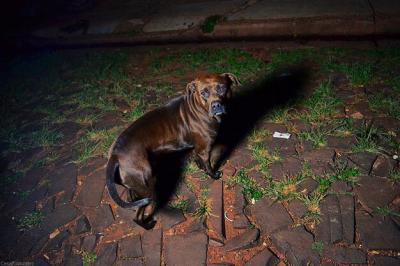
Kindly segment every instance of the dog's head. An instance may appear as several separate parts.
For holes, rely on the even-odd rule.
[[[186,93],[191,95],[195,98],[196,103],[200,105],[207,111],[210,118],[214,118],[216,121],[221,122],[221,116],[226,113],[226,101],[231,97],[232,93],[231,87],[233,84],[238,85],[240,84],[238,78],[234,75],[230,73],[225,73],[221,74],[210,74],[201,76],[197,78],[193,81],[187,84]]]

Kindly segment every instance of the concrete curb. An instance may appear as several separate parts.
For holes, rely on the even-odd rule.
[[[28,38],[17,40],[18,47],[82,47],[124,45],[130,46],[135,45],[160,44],[185,43],[196,43],[227,41],[281,41],[312,40],[330,40],[334,39],[343,40],[375,40],[400,37],[400,18],[391,16],[383,17],[381,16],[376,20],[368,16],[342,17],[325,17],[278,19],[247,21],[226,21],[216,25],[212,33],[204,33],[198,28],[194,28],[186,30],[145,33],[109,34],[87,35],[82,35],[67,37],[44,38],[31,36]]]

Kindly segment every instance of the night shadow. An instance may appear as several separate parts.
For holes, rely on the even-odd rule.
[[[308,74],[306,70],[302,68],[294,68],[277,72],[251,85],[240,88],[240,92],[233,96],[229,104],[227,115],[224,117],[217,140],[217,144],[222,144],[226,147],[218,162],[218,167],[227,159],[235,147],[237,147],[255,127],[260,120],[270,111],[274,109],[290,103],[299,98],[308,79]],[[182,177],[184,167],[187,160],[190,155],[190,150],[171,153],[153,155],[150,159],[156,179],[157,210],[163,207],[169,202],[171,197],[175,192]]]
[[[240,88],[240,91],[234,94],[228,106],[229,107],[226,116],[222,119],[221,127],[215,144],[222,144],[223,151],[216,163],[216,170],[220,167],[226,159],[228,159],[233,150],[252,132],[260,120],[264,118],[266,114],[274,109],[294,103],[298,99],[302,96],[309,74],[306,68],[301,67],[284,69],[267,76],[265,79],[257,81],[253,84]]]
[[[172,196],[175,192],[182,177],[185,164],[192,150],[184,150],[170,153],[166,153],[152,154],[150,157],[150,161],[152,168],[153,175],[155,176],[156,180],[155,190],[157,206],[156,210],[163,208],[168,203]]]

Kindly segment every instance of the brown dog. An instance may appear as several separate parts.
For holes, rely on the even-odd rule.
[[[149,159],[152,153],[180,151],[190,149],[194,150],[196,161],[200,168],[213,178],[217,179],[221,176],[221,172],[214,169],[210,159],[215,156],[214,142],[218,132],[220,122],[225,111],[225,102],[232,95],[231,84],[239,84],[238,80],[233,74],[226,73],[222,74],[212,74],[199,77],[187,85],[186,94],[174,99],[166,105],[149,112],[137,120],[121,133],[110,149],[110,154],[107,166],[107,185],[110,195],[117,204],[122,207],[137,207],[136,217],[134,219],[138,224],[148,229],[154,226],[155,222],[152,217],[156,206],[155,189],[155,181]],[[115,183],[118,179],[122,185],[129,189],[131,196],[136,201],[130,202],[122,201],[116,190]]]

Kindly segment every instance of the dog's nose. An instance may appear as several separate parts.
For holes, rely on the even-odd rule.
[[[219,101],[215,101],[211,103],[211,108],[213,116],[214,115],[219,115],[225,113],[225,109],[221,102]]]

